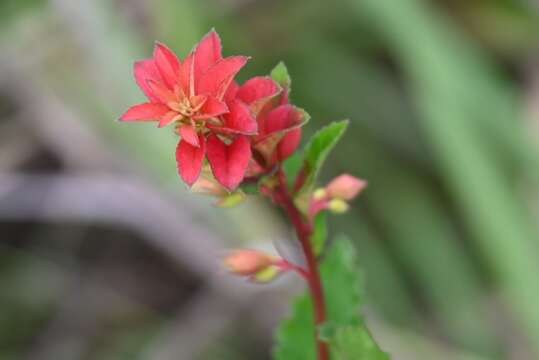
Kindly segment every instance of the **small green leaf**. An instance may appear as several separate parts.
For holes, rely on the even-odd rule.
[[[325,342],[330,342],[335,336],[337,332],[338,328],[338,327],[335,323],[331,322],[326,322],[326,323],[318,327],[318,335],[321,340]]]
[[[324,334],[327,339],[331,349],[332,359],[339,360],[390,360],[389,355],[383,352],[376,343],[368,331],[364,326],[356,325],[343,325],[341,326],[334,326],[324,329]]]
[[[226,196],[221,198],[216,202],[216,206],[223,208],[229,208],[234,207],[240,204],[245,201],[246,197],[246,194],[240,189]]]
[[[304,211],[307,209],[311,192],[321,169],[330,152],[335,146],[343,135],[349,124],[349,120],[343,120],[338,122],[334,122],[315,133],[306,147],[304,153],[304,162],[303,167],[300,173],[298,181],[300,182],[298,192],[296,196],[296,202],[297,206]]]
[[[339,346],[336,351],[341,349],[343,344],[347,344],[352,335],[357,333],[362,339],[368,333],[363,327],[362,319],[359,313],[361,302],[360,275],[355,265],[356,257],[353,245],[345,238],[340,238],[334,243],[321,266],[321,273],[327,305],[328,325],[322,326],[319,333],[322,338],[328,339],[333,346]],[[312,312],[312,304],[309,296],[305,295],[296,300],[293,306],[291,318],[282,323],[277,334],[277,342],[274,354],[276,360],[316,360],[316,349],[314,337],[315,330]],[[383,357],[335,357],[335,359],[373,360],[388,359]],[[341,326],[353,326],[364,332],[352,332],[351,336],[347,329],[342,336],[341,331]],[[355,354],[362,351],[370,356],[380,356],[374,351],[363,349],[350,349]],[[361,340],[360,344],[370,347],[371,343]]]
[[[283,88],[290,88],[291,84],[291,79],[288,72],[287,68],[284,62],[279,62],[270,73],[270,77],[275,81]]]
[[[334,122],[318,131],[312,138],[310,142],[307,144],[305,152],[305,169],[307,177],[304,186],[311,186],[314,182],[324,162],[331,151],[343,135],[347,128],[349,121],[347,120],[336,122]]]
[[[312,236],[311,241],[313,245],[314,251],[317,256],[321,254],[324,248],[326,241],[328,233],[327,232],[327,212],[321,212],[315,217],[314,227],[314,231]]]
[[[252,182],[250,183],[245,183],[241,185],[241,189],[245,194],[250,195],[255,195],[259,193],[259,187],[257,183],[256,182]]]
[[[274,350],[274,360],[317,360],[316,349],[316,344],[314,338],[315,331],[314,326],[312,312],[312,306],[311,299],[306,295],[297,298],[292,307],[292,313],[291,318],[284,321],[279,327],[276,336],[276,346]]]
[[[284,161],[283,165],[283,169],[286,175],[288,182],[289,188],[292,188],[300,171],[303,164],[303,157],[298,151],[296,153]]]

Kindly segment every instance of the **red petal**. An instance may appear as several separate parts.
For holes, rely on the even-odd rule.
[[[155,64],[165,83],[170,89],[174,89],[174,85],[178,83],[178,79],[180,68],[180,62],[176,55],[165,45],[157,42],[155,46],[153,57],[154,57]]]
[[[219,35],[213,30],[206,34],[197,46],[195,52],[195,79],[202,75],[206,72],[220,60],[222,59],[222,50],[221,41]]]
[[[271,78],[267,77],[254,77],[246,82],[245,84],[240,87],[237,93],[237,97],[243,101],[247,104],[251,104],[256,101],[262,99],[274,96],[278,93],[280,89],[276,83]]]
[[[204,136],[200,135],[199,138],[199,142],[200,146],[198,147],[193,146],[186,141],[180,140],[176,152],[176,158],[178,171],[182,179],[190,186],[199,178],[206,149]]]
[[[168,104],[169,102],[173,102],[177,101],[176,95],[171,91],[164,86],[154,81],[150,80],[149,79],[148,84],[148,85],[150,89],[157,99],[164,104]]]
[[[199,114],[193,117],[195,119],[206,119],[218,116],[228,112],[230,110],[225,103],[213,97],[208,97],[203,105],[199,111]]]
[[[159,102],[158,98],[154,95],[149,86],[147,81],[151,80],[157,82],[161,82],[161,77],[153,60],[149,59],[135,62],[134,67],[134,75],[136,82],[141,89],[151,102]]]
[[[217,135],[211,135],[208,139],[207,157],[215,177],[224,187],[231,191],[235,189],[240,184],[244,177],[251,155],[250,143],[247,137],[243,136],[237,137],[233,143],[229,145],[224,144]]]
[[[302,133],[302,129],[298,128],[293,130],[289,132],[284,136],[280,142],[277,147],[276,153],[277,161],[282,161],[286,159],[292,155],[300,145]]]
[[[192,66],[193,68],[193,52],[184,60],[180,67],[179,80],[180,85],[186,96],[193,96],[190,90],[193,71]],[[193,85],[194,88],[194,82]]]
[[[229,57],[221,60],[212,67],[200,78],[197,77],[195,82],[197,94],[209,94],[214,96],[219,99],[222,99],[230,83],[239,71],[247,62],[248,58],[243,56],[235,56],[233,57]]]
[[[167,126],[172,123],[182,118],[183,116],[180,114],[174,111],[170,111],[162,117],[159,122],[158,127],[163,127]]]
[[[229,112],[223,116],[224,122],[223,130],[226,132],[238,133],[247,134],[255,134],[257,131],[257,124],[256,120],[252,115],[250,110],[248,106],[239,100],[235,100],[229,104]],[[216,127],[215,130],[219,130]]]
[[[199,147],[200,146],[199,142],[198,135],[194,127],[189,124],[183,124],[179,129],[179,136],[180,134],[182,140],[185,141],[191,145],[195,147]]]
[[[234,100],[236,98],[237,92],[239,89],[239,85],[234,81],[232,81],[229,85],[225,93],[224,98],[225,102],[229,103],[230,102]]]
[[[156,121],[165,115],[169,111],[168,107],[162,104],[158,103],[145,103],[136,105],[135,105],[128,109],[120,118],[121,121]]]
[[[275,132],[286,130],[291,128],[300,124],[302,119],[302,113],[292,105],[286,104],[287,105],[282,105],[269,112],[265,120],[265,133],[269,134]]]

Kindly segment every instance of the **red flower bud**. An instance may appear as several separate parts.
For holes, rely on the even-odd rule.
[[[348,174],[344,174],[337,177],[330,182],[325,189],[329,198],[336,199],[340,199],[344,200],[349,201],[356,197],[367,185],[366,181],[359,179]]]
[[[256,250],[240,249],[233,252],[224,259],[224,264],[230,272],[239,275],[245,275],[243,276],[253,275],[273,264],[274,260],[271,256]]]

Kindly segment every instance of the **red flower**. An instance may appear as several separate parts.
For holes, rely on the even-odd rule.
[[[227,104],[240,102],[246,104],[256,118],[258,126],[258,133],[251,138],[251,145],[253,153],[253,158],[250,163],[247,172],[247,176],[254,177],[270,171],[278,162],[282,162],[293,154],[300,144],[302,132],[301,127],[305,122],[307,114],[289,103],[288,88],[283,89],[269,77],[254,77],[241,86],[232,83],[225,96]]]
[[[224,100],[224,96],[237,73],[249,59],[243,56],[222,57],[220,39],[216,31],[210,31],[183,62],[165,45],[156,43],[153,58],[136,62],[134,68],[136,82],[147,97],[149,102],[133,106],[120,117],[121,121],[158,121],[158,126],[162,127],[175,123],[175,128],[181,139],[177,147],[176,156],[180,176],[188,185],[192,185],[199,177],[206,154],[217,180],[230,191],[238,186],[244,176],[251,154],[249,142],[245,135],[256,134],[257,124],[249,110],[244,104],[231,102],[228,106]]]

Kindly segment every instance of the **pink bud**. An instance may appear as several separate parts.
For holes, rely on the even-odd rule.
[[[348,174],[342,174],[334,179],[327,185],[326,189],[327,193],[330,198],[335,198],[344,200],[348,201],[354,198],[367,186],[367,182],[358,178],[352,176]]]
[[[230,272],[240,275],[246,276],[255,274],[271,265],[275,261],[272,257],[264,253],[255,250],[241,249],[233,252],[224,259],[224,264]]]

